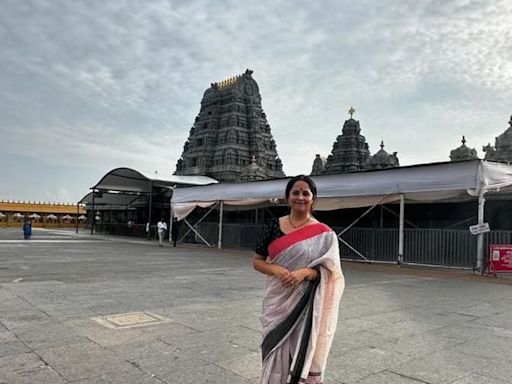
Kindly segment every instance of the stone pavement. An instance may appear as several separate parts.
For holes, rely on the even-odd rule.
[[[0,229],[0,383],[75,384],[237,383],[258,383],[260,328],[258,319],[265,279],[251,269],[251,252],[231,250],[222,252],[198,247],[159,248],[156,242],[34,229],[33,240],[23,241],[20,229]],[[395,266],[377,267],[343,262],[347,285],[341,307],[338,328],[328,364],[325,383],[392,384],[444,383],[458,384],[477,383],[495,384],[512,383],[512,286],[500,283],[505,278],[468,280],[437,271],[411,273]],[[143,314],[119,318],[105,317],[136,312]]]

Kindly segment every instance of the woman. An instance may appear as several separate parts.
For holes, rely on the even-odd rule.
[[[289,215],[274,220],[265,227],[255,248],[253,263],[255,269],[268,276],[261,318],[263,335],[262,352],[263,364],[260,384],[307,383],[322,383],[328,354],[336,328],[339,304],[344,287],[344,278],[341,270],[337,236],[328,226],[317,221],[312,215],[312,210],[317,194],[316,186],[310,177],[299,175],[289,181],[286,188],[286,197],[290,210]]]
[[[30,239],[32,232],[32,227],[31,222],[27,220],[26,222],[25,220],[23,227],[24,239],[26,240]]]

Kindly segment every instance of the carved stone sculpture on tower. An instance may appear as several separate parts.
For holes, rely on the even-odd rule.
[[[251,162],[247,167],[243,169],[240,175],[239,181],[244,182],[249,181],[265,180],[267,177],[264,169],[257,164],[255,156],[252,156]]]
[[[490,143],[486,146],[482,148],[485,153],[485,160],[490,160],[504,162],[512,162],[512,115],[509,121],[509,127],[501,134],[495,138],[495,144],[493,148]]]
[[[312,176],[319,175],[323,173],[326,160],[325,158],[322,158],[320,154],[316,154],[316,157],[313,163],[313,165],[311,174]]]
[[[462,145],[459,147],[455,149],[450,152],[450,161],[454,162],[455,161],[462,161],[467,160],[474,159],[478,158],[477,153],[477,152],[474,148],[470,148],[466,146],[466,140],[464,135],[462,138]]]
[[[391,154],[384,150],[384,143],[382,139],[380,146],[380,150],[376,154],[367,159],[365,166],[365,169],[384,169],[388,168],[399,167],[399,162],[396,151]]]
[[[212,177],[220,181],[233,182],[240,181],[240,176],[250,164],[252,155],[255,157],[255,163],[264,174],[264,178],[284,177],[281,161],[278,156],[275,142],[261,104],[261,98],[258,85],[252,76],[252,71],[248,69],[244,74],[230,78],[219,83],[213,83],[204,93],[199,114],[196,118],[180,159],[177,161],[175,175],[204,175]]]

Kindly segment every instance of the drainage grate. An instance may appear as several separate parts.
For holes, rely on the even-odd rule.
[[[101,317],[95,317],[91,319],[106,327],[113,329],[121,329],[144,326],[166,323],[170,322],[171,320],[162,316],[154,314],[147,312],[134,312],[132,313],[118,314]]]

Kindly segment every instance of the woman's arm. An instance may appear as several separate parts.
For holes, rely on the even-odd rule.
[[[256,253],[255,252],[253,259],[253,266],[255,270],[259,272],[270,276],[274,276],[278,277],[282,281],[291,273],[287,269],[281,266],[267,262],[264,257]]]
[[[291,286],[296,285],[306,279],[309,280],[314,280],[318,278],[318,273],[316,269],[310,268],[302,268],[291,272],[285,268],[276,264],[268,263],[263,256],[255,253],[253,259],[253,266],[255,270],[259,272],[270,276],[274,276],[278,277],[281,282],[286,286]]]

